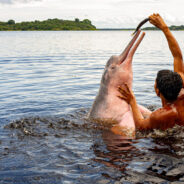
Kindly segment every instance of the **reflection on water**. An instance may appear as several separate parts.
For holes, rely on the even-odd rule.
[[[60,32],[0,32],[1,45],[0,50],[0,61],[1,83],[0,99],[1,103],[0,116],[0,166],[0,183],[16,184],[29,183],[100,183],[166,183],[177,182],[184,183],[184,140],[183,128],[177,126],[167,131],[137,132],[137,140],[125,140],[120,136],[112,134],[104,125],[98,125],[86,119],[87,114],[99,87],[100,78],[106,61],[111,55],[120,53],[128,42],[130,38],[130,32],[113,31],[77,32]],[[159,100],[154,93],[153,88],[154,79],[157,71],[164,68],[172,68],[172,59],[168,49],[166,41],[161,32],[153,32],[149,31],[146,36],[135,56],[133,61],[134,77],[134,90],[139,103],[153,109],[157,108],[160,104]],[[183,32],[173,32],[179,41],[184,40]]]
[[[70,114],[61,118],[45,118],[37,117],[18,120],[5,126],[5,130],[8,136],[1,140],[0,159],[1,168],[0,171],[0,176],[3,181],[8,181],[8,183],[27,183],[31,182],[50,183],[81,183],[91,182],[98,183],[112,183],[116,181],[133,183],[167,183],[180,180],[183,183],[184,169],[184,153],[183,149],[184,145],[183,138],[183,134],[184,128],[176,127],[174,129],[164,133],[159,131],[147,133],[147,138],[138,138],[134,140],[125,140],[120,136],[114,134],[102,125],[96,124],[85,119],[87,111],[82,109],[74,114]],[[146,136],[139,132],[140,137]]]

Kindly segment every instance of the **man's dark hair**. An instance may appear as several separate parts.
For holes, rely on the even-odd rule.
[[[173,101],[176,100],[179,93],[182,87],[183,82],[181,76],[177,73],[170,70],[160,70],[159,72],[158,70],[156,81],[157,87],[162,94],[165,98],[165,99],[169,101]]]

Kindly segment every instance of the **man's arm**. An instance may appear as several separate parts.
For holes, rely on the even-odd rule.
[[[145,107],[141,105],[138,104],[139,109],[144,118],[146,118],[151,115],[152,111],[151,111]]]
[[[162,18],[159,14],[154,14],[150,16],[149,15],[150,23],[154,25],[163,31],[164,34],[168,42],[169,47],[172,54],[174,58],[174,71],[180,73],[184,74],[184,67],[182,53],[178,43],[173,35],[166,24]]]
[[[123,95],[118,97],[124,100],[131,105],[133,116],[135,123],[137,129],[147,130],[148,129],[159,129],[164,130],[166,129],[174,126],[176,118],[177,118],[177,111],[171,108],[167,109],[161,108],[153,112],[145,119],[143,117],[141,113],[137,104],[136,99],[131,89],[125,84],[125,88],[119,87],[119,92]]]
[[[124,88],[123,87],[119,87],[118,89],[121,94],[121,96],[117,96],[120,98],[124,100],[129,104],[131,105],[133,116],[135,123],[137,129],[149,129],[153,128],[151,127],[150,118],[150,114],[145,120],[141,112],[140,111],[134,95],[131,89],[130,90],[127,84],[126,85],[125,83]]]
[[[170,28],[165,28],[164,30],[163,28],[163,33],[164,33],[167,39],[170,50],[174,58],[174,71],[180,73],[184,73],[183,63],[183,59],[181,51],[177,41],[176,40],[169,29]]]
[[[130,102],[131,107],[133,115],[134,121],[135,121],[135,125],[137,129],[142,129],[144,130],[151,129],[153,128],[150,120],[150,116],[151,114],[144,119],[144,118],[141,112],[138,107],[138,105],[136,101],[135,96]]]

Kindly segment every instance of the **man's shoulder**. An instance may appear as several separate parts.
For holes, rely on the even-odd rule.
[[[179,96],[178,94],[178,99],[181,100],[182,99],[183,101],[184,93],[184,89],[183,87],[180,91]]]
[[[156,110],[151,114],[151,118],[155,118],[160,119],[164,118],[164,119],[168,117],[175,116],[177,116],[178,112],[177,114],[177,110],[174,104],[170,104],[172,105],[168,105],[164,107],[160,108]]]
[[[169,105],[165,107],[160,108],[155,111],[151,114],[150,119],[152,126],[156,127],[154,128],[166,129],[173,126],[174,125],[176,120],[178,116],[178,113],[175,106],[172,104],[170,105]]]

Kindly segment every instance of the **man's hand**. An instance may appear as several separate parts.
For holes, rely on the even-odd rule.
[[[167,28],[167,26],[162,17],[158,14],[154,14],[150,16],[149,17],[149,22],[158,28],[162,30],[165,28]]]
[[[131,101],[132,103],[135,99],[133,92],[128,86],[127,84],[124,84],[124,88],[120,86],[119,85],[118,90],[121,94],[121,96],[117,96],[120,98],[124,100],[129,104],[131,104]]]

